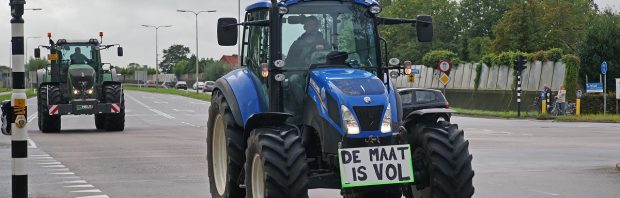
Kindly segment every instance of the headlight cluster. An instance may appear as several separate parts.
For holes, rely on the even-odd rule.
[[[383,133],[387,133],[391,132],[391,111],[390,104],[388,104],[384,115],[381,127],[381,132]]]
[[[359,126],[357,122],[352,113],[346,106],[342,105],[341,108],[342,115],[343,119],[343,127],[346,133],[351,134],[359,134],[360,132]]]
[[[88,89],[84,91],[84,93],[89,95],[93,94],[94,90],[93,92],[93,89]],[[81,93],[81,91],[77,89],[74,89],[73,91],[73,95],[74,94],[76,95]]]

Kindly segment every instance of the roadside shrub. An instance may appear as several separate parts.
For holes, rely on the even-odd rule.
[[[586,94],[581,100],[581,113],[584,114],[602,114],[604,109],[603,106],[604,102],[603,101],[604,96],[601,94]],[[608,93],[607,98],[607,113],[615,113],[616,105],[615,93]]]
[[[435,50],[429,52],[423,56],[422,60],[423,64],[427,66],[432,68],[437,69],[439,61],[447,61],[451,64],[455,66],[459,64],[460,62],[457,54],[451,51],[447,50]]]
[[[574,55],[566,55],[562,58],[562,62],[566,64],[566,71],[564,79],[564,84],[567,91],[567,100],[571,101],[575,101],[576,97],[576,92],[579,88],[578,86],[578,82],[580,66],[580,58]]]
[[[529,61],[533,63],[533,62],[538,61],[543,61],[544,59],[544,51],[537,51],[539,52],[532,53],[530,57],[529,55]]]
[[[557,62],[562,59],[563,52],[562,49],[558,48],[554,48],[544,52],[544,60],[548,61]]]
[[[487,54],[482,57],[480,62],[484,64],[485,64],[490,67],[495,64],[496,64],[497,56],[498,55],[492,54]]]
[[[474,81],[475,82],[474,87],[475,90],[478,90],[480,82],[481,73],[482,69],[482,64],[477,64],[475,68],[476,74]]]

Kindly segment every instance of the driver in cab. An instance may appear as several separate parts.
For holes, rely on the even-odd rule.
[[[81,48],[77,47],[74,47],[75,51],[74,53],[70,55],[71,63],[72,64],[88,64],[89,60],[90,61],[85,55],[81,53]]]
[[[319,21],[315,16],[310,16],[305,18],[304,23],[303,23],[305,32],[295,41],[294,41],[289,50],[287,57],[285,61],[289,63],[293,64],[297,66],[308,66],[310,63],[310,59],[313,52],[321,50],[327,50],[329,47],[329,43],[324,39],[323,34],[319,30]]]

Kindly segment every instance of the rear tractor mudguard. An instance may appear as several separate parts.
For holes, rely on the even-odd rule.
[[[441,118],[445,120],[446,121],[450,122],[450,119],[453,113],[457,112],[451,109],[441,108],[432,108],[430,109],[424,109],[415,111],[406,116],[403,120],[403,126],[407,127],[408,128],[414,127],[417,123],[432,122],[436,122],[437,120]]]

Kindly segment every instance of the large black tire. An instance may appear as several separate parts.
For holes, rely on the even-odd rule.
[[[60,104],[62,95],[59,87],[52,85],[39,86],[38,99],[38,122],[39,130],[44,133],[55,133],[60,132],[61,128],[61,115],[49,115],[49,105]]]
[[[125,105],[123,92],[122,88],[120,84],[107,84],[109,85],[104,85],[103,89],[104,95],[104,102],[107,103],[121,103],[121,109],[119,113],[112,113],[103,115],[105,118],[103,124],[103,128],[108,131],[123,131],[125,126]]]
[[[252,131],[247,141],[248,146],[246,152],[245,180],[247,197],[284,198],[308,198],[308,170],[305,151],[300,137],[296,128],[289,126],[283,126],[281,127],[257,128]],[[255,193],[262,193],[264,196],[256,196]]]
[[[412,145],[413,158],[415,171],[419,173],[423,173],[421,177],[416,177],[415,180],[416,185],[405,190],[405,197],[426,198],[468,198],[472,197],[474,193],[473,181],[474,172],[471,165],[472,157],[469,152],[468,148],[469,142],[465,140],[463,130],[458,129],[457,125],[443,121],[435,123],[424,123],[416,125],[413,129],[408,129],[410,135],[409,140]]]
[[[94,119],[95,117],[95,125],[97,130],[102,130],[106,129],[104,127],[104,123],[106,118],[105,114],[95,114]]]
[[[245,197],[245,191],[239,187],[240,181],[239,177],[245,160],[244,156],[245,142],[243,136],[243,131],[241,127],[236,124],[230,108],[226,100],[220,92],[216,92],[212,97],[211,104],[209,111],[207,135],[207,164],[211,195],[215,198],[241,198]],[[214,163],[214,151],[224,153],[218,153],[215,157],[224,157],[227,159],[219,158],[217,159],[226,162],[223,164]],[[226,169],[226,171],[216,173],[215,166]],[[213,149],[218,146],[226,147],[225,151]],[[221,179],[216,179],[216,176]],[[218,129],[215,128],[217,124]],[[218,190],[218,183],[220,187]],[[215,133],[217,129],[217,134]],[[221,167],[219,165],[224,165]]]

